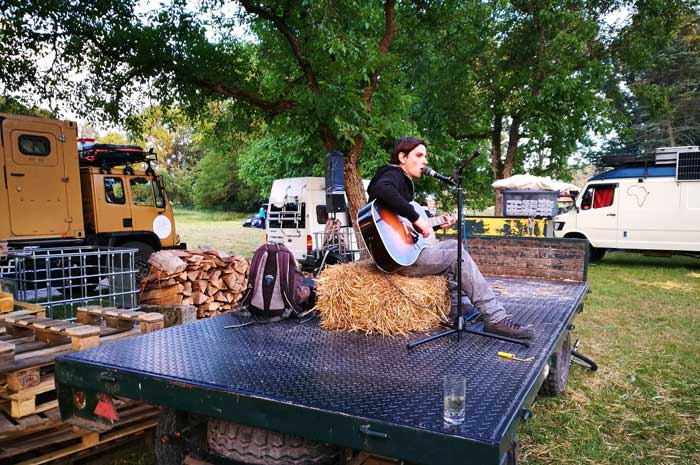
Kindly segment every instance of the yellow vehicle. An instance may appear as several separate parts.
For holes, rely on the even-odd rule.
[[[143,270],[151,253],[164,248],[182,248],[175,227],[173,212],[161,179],[152,169],[136,170],[126,167],[105,170],[94,166],[80,166],[77,142],[77,125],[73,122],[0,113],[0,168],[3,178],[0,188],[0,242],[7,241],[10,247],[72,245],[120,246],[138,249],[136,257],[137,266]]]

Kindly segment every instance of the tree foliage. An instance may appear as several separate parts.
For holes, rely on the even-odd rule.
[[[691,10],[681,17],[675,31],[669,35],[668,43],[661,47],[648,65],[635,73],[633,64],[629,63],[629,88],[632,95],[630,110],[633,122],[628,133],[629,137],[640,149],[649,151],[661,146],[692,145],[700,145],[700,69],[700,6],[696,11]]]
[[[320,174],[325,153],[334,147],[346,153],[346,184],[353,213],[364,200],[360,180],[385,161],[396,137],[413,134],[428,139],[431,165],[448,173],[478,148],[485,154],[466,168],[467,189],[476,206],[486,204],[491,181],[524,170],[567,177],[569,155],[594,134],[615,130],[623,134],[626,114],[651,121],[675,121],[687,112],[676,108],[694,105],[692,78],[684,91],[671,77],[695,72],[697,21],[688,23],[687,34],[677,27],[679,14],[689,11],[684,0],[572,0],[464,2],[457,0],[403,2],[347,0],[242,0],[233,4],[219,0],[203,0],[194,5],[184,0],[145,6],[135,0],[96,2],[85,0],[0,0],[0,95],[33,95],[53,109],[58,97],[81,103],[73,109],[90,119],[100,114],[127,123],[146,145],[155,145],[175,173],[187,173],[180,192],[192,192],[197,205],[231,204],[263,194],[275,177]],[[607,26],[607,16],[620,8],[630,11],[630,21],[619,28]],[[422,186],[439,193],[441,189],[434,180],[421,180]],[[620,78],[625,78],[634,97],[620,92]],[[678,63],[676,75],[666,73],[668,63]],[[666,50],[668,57],[657,60],[656,50]]]

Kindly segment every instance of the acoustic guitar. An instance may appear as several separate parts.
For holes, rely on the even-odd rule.
[[[392,212],[379,204],[374,200],[361,208],[358,212],[358,224],[365,244],[377,266],[385,272],[392,272],[400,268],[413,264],[422,250],[429,242],[430,238],[424,238],[413,226],[409,220]],[[446,221],[444,216],[428,218],[423,208],[415,202],[411,202],[411,204],[420,217],[428,221],[431,227],[441,225]]]

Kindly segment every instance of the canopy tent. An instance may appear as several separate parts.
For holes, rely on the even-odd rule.
[[[511,190],[549,190],[558,191],[562,194],[566,195],[570,195],[581,190],[578,186],[568,183],[562,181],[554,180],[549,177],[540,177],[527,174],[518,174],[505,179],[498,180],[491,184],[496,189],[502,190],[506,189]]]

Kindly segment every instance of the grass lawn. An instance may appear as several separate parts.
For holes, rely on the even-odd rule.
[[[700,260],[687,258],[655,258],[611,252],[599,263],[588,268],[592,292],[586,300],[584,312],[576,318],[575,336],[581,339],[580,352],[596,361],[601,368],[593,373],[576,366],[572,367],[567,393],[557,398],[538,398],[533,407],[533,418],[520,430],[521,464],[700,464],[700,281]],[[178,232],[190,248],[202,244],[208,244],[228,252],[250,257],[254,249],[264,241],[264,231],[240,226],[245,215],[175,211]]]
[[[186,243],[188,248],[195,249],[202,245],[212,246],[232,255],[242,255],[250,259],[255,249],[265,241],[265,231],[262,229],[242,227],[243,220],[254,214],[219,212],[206,212],[176,209],[174,213],[175,217],[176,229],[182,241]]]
[[[581,339],[580,352],[596,361],[600,367],[595,374],[573,366],[567,392],[559,398],[539,398],[533,408],[534,418],[521,430],[522,458],[524,464],[696,464],[700,463],[700,316],[700,260],[687,258],[651,258],[632,254],[610,253],[599,263],[588,268],[592,292],[587,299],[584,312],[577,317],[575,335]]]

